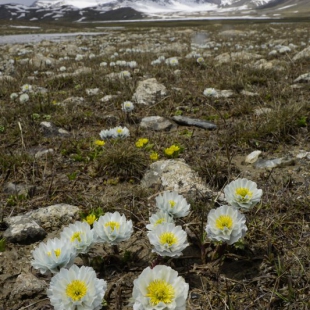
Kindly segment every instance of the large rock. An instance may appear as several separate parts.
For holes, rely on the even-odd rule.
[[[170,190],[175,191],[187,197],[195,198],[197,196],[206,195],[212,197],[212,192],[206,185],[196,172],[191,169],[182,159],[170,159],[168,160],[161,160],[154,163],[150,165],[150,169],[146,172],[141,182],[142,187],[149,188],[155,187],[161,190]]]
[[[138,104],[149,105],[155,104],[158,100],[167,94],[167,92],[166,87],[162,84],[160,84],[155,78],[151,78],[146,80],[138,82],[138,85],[136,91],[133,96],[132,99],[134,101]]]

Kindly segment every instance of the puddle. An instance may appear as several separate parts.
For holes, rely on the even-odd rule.
[[[78,33],[65,33],[43,34],[45,33],[39,34],[30,34],[12,35],[8,35],[0,36],[0,45],[3,44],[12,44],[33,43],[37,43],[43,40],[55,41],[57,42],[71,40],[75,40],[77,36],[91,36],[104,35],[108,33],[104,32],[90,32],[82,33],[84,32],[80,32]]]

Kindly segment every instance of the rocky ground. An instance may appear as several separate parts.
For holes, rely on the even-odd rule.
[[[190,245],[181,257],[164,261],[184,277],[190,288],[187,309],[310,309],[310,228],[309,192],[310,172],[309,118],[310,42],[309,25],[302,23],[247,23],[228,25],[218,22],[189,28],[176,25],[172,27],[114,28],[99,36],[78,37],[72,41],[58,43],[45,40],[38,43],[0,45],[0,180],[1,184],[0,217],[0,306],[0,310],[53,309],[46,294],[51,277],[43,275],[31,267],[32,251],[40,242],[57,236],[64,227],[92,213],[118,211],[134,222],[134,235],[120,245],[120,255],[114,255],[108,245],[95,244],[87,256],[77,258],[75,264],[92,266],[108,284],[104,309],[131,309],[130,301],[134,280],[155,258],[144,228],[155,207],[155,196],[166,190],[174,190],[185,196],[191,205],[191,213],[178,222],[187,231]],[[248,231],[243,241],[219,254],[215,246],[204,234],[208,211],[224,202],[222,190],[227,183],[241,177],[255,181],[263,191],[262,202],[246,215]],[[131,136],[120,140],[106,140],[103,146],[98,144],[100,130],[126,125]],[[166,157],[164,150],[174,144],[182,150],[175,158]],[[124,101],[133,101],[134,111],[127,113],[121,109]],[[148,138],[147,147],[137,148],[135,144],[139,138]]]

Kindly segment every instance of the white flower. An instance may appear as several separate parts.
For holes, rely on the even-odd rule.
[[[213,88],[206,88],[203,93],[205,96],[212,97],[218,97],[218,92]]]
[[[246,234],[247,228],[245,224],[246,220],[245,216],[237,209],[231,206],[223,205],[216,209],[213,209],[209,212],[207,221],[206,230],[208,238],[213,241],[220,241],[225,242],[230,245],[236,242]]]
[[[25,85],[21,86],[22,92],[28,92],[32,91],[32,86],[29,84],[23,84]]]
[[[122,106],[122,110],[125,112],[130,112],[134,110],[134,104],[130,101],[126,101],[124,102],[123,102]]]
[[[238,179],[230,183],[224,188],[224,192],[226,200],[229,204],[233,206],[241,209],[248,210],[255,206],[256,204],[260,202],[262,194],[262,190],[257,188],[257,184],[254,182],[244,178],[242,179]]]
[[[101,62],[100,65],[100,67],[106,67],[107,66],[107,62]]]
[[[122,60],[117,60],[116,63],[117,66],[126,66],[127,64],[127,62]]]
[[[153,61],[152,60],[151,65],[157,65],[161,63],[162,62],[158,59],[157,59]]]
[[[83,60],[83,55],[79,54],[77,54],[75,58],[76,61],[80,61]]]
[[[17,93],[13,93],[10,95],[10,99],[13,101],[18,98],[18,94]]]
[[[99,134],[102,140],[106,140],[112,138],[112,135],[113,129],[108,129],[104,130],[101,130]]]
[[[116,127],[112,129],[111,130],[111,137],[116,139],[119,138],[125,138],[129,136],[130,134],[130,133],[127,127],[123,127],[119,126],[117,127]]]
[[[89,249],[92,245],[94,240],[94,233],[87,222],[80,222],[78,221],[73,224],[71,224],[67,227],[65,227],[63,231],[61,233],[61,238],[68,241],[65,241],[69,243],[71,242],[77,253],[87,253]]]
[[[183,230],[181,226],[177,226],[173,223],[165,223],[156,226],[153,230],[148,232],[147,236],[148,236],[150,242],[155,248],[151,251],[163,256],[174,257],[178,257],[182,255],[182,251],[189,245],[187,241],[187,233]]]
[[[130,78],[131,76],[130,72],[126,70],[125,71],[121,71],[119,74],[119,77],[122,78],[127,79],[125,78]]]
[[[203,57],[198,57],[196,61],[197,61],[198,64],[203,64],[205,62]]]
[[[119,212],[115,212],[113,213],[107,212],[96,221],[93,225],[95,234],[95,238],[97,242],[106,242],[112,245],[116,245],[125,240],[128,240],[133,232],[133,226],[131,220],[126,220],[125,214],[121,216]]]
[[[110,62],[109,66],[110,64],[110,67],[114,67],[115,66],[115,62]]]
[[[23,94],[21,94],[19,98],[20,103],[24,103],[28,101],[29,101],[29,95],[25,93]]]
[[[92,54],[89,55],[89,59],[93,59],[97,56],[96,55],[92,53]]]
[[[146,228],[151,231],[152,230],[159,225],[166,223],[174,223],[174,221],[173,219],[168,213],[161,210],[154,214],[149,218],[150,224],[146,225]]]
[[[131,62],[127,62],[127,66],[129,66],[131,68],[136,68],[137,66],[137,62],[135,61],[129,61]]]
[[[176,57],[172,57],[167,59],[165,60],[167,61],[165,61],[167,65],[173,66],[177,66],[179,63],[178,64],[178,59]]]
[[[149,267],[143,270],[139,277],[134,281],[133,294],[132,292],[133,308],[135,310],[186,310],[186,300],[188,296],[189,286],[185,281],[183,277],[179,276],[177,272],[170,267],[162,265],[157,265],[152,269]]]
[[[156,200],[156,206],[163,211],[168,213],[174,217],[177,218],[183,217],[188,215],[189,214],[190,206],[182,195],[180,195],[176,192],[172,191],[165,191],[162,195],[158,195],[155,200]]]
[[[98,310],[102,308],[102,301],[107,288],[107,284],[105,280],[97,278],[93,268],[84,266],[80,267],[73,265],[69,270],[65,269],[61,269],[60,272],[51,279],[50,286],[47,290],[47,295],[55,310]]]
[[[61,66],[59,69],[60,72],[63,72],[67,70],[65,66]]]
[[[67,242],[63,239],[53,238],[55,239],[48,239],[47,243],[41,242],[38,247],[33,250],[32,253],[34,260],[31,261],[31,265],[36,269],[39,269],[42,274],[49,272],[56,273],[62,268],[66,268],[71,266],[76,256],[76,252],[74,248],[71,243]]]

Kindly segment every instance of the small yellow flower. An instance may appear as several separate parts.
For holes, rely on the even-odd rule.
[[[146,138],[139,138],[141,139],[137,139],[139,140],[135,143],[136,147],[141,148],[149,142],[150,141]]]
[[[90,225],[94,225],[93,224],[97,219],[96,215],[92,214],[90,214],[83,220],[86,222]]]
[[[95,140],[94,144],[95,142],[95,145],[100,146],[104,146],[105,144],[106,143],[102,140]]]
[[[153,151],[150,155],[150,159],[154,161],[158,160],[159,156],[158,153],[154,152]]]
[[[178,152],[180,149],[180,147],[176,145],[174,145],[170,146],[171,147],[165,149],[165,151],[164,151],[166,155],[170,156],[174,155],[174,153]]]

